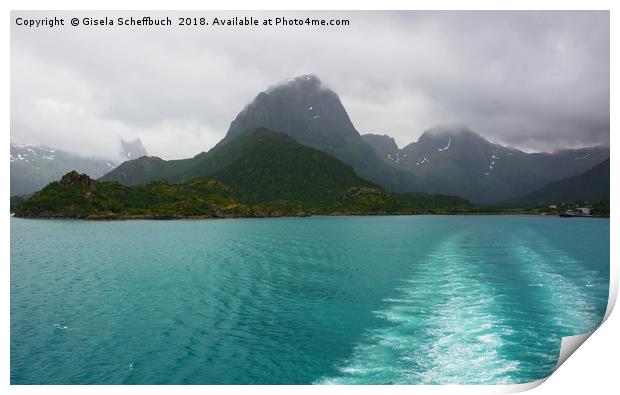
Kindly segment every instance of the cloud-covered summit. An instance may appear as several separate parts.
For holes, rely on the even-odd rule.
[[[151,154],[167,158],[185,158],[210,148],[224,136],[233,118],[264,89],[292,76],[314,74],[338,94],[358,132],[380,131],[394,137],[400,146],[416,140],[426,130],[437,125],[464,124],[491,140],[533,151],[609,143],[609,13],[601,11],[433,12],[234,12],[234,16],[300,16],[349,18],[350,27],[234,28],[208,29],[147,29],[64,27],[30,30],[11,24],[11,141],[29,144],[44,144],[87,154],[118,156],[118,139],[131,140],[140,137]],[[13,12],[12,17],[85,17],[84,12]],[[89,16],[156,16],[158,12],[89,12]],[[230,17],[228,12],[196,12],[196,17]],[[164,12],[160,15],[178,16],[173,12]]]

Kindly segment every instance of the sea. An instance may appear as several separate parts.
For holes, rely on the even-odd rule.
[[[10,378],[12,384],[498,384],[526,383],[550,376],[557,362],[562,338],[596,329],[605,314],[609,292],[610,232],[609,219],[530,216],[321,216],[298,218],[158,221],[154,220],[106,221],[10,219]]]

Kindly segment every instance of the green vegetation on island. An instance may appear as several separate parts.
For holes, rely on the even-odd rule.
[[[74,171],[66,174],[61,180],[52,183],[15,207],[15,216],[24,217],[112,219],[117,218],[213,218],[324,215],[341,214],[392,214],[463,213],[477,210],[467,200],[458,197],[417,193],[407,194],[395,194],[359,177],[351,167],[329,154],[301,145],[286,135],[260,128],[244,134],[224,146],[218,147],[200,160],[195,157],[192,166],[168,167],[179,171],[172,177],[173,171],[166,172],[168,177],[142,184],[124,185],[116,181],[95,180]],[[146,163],[153,158],[144,157],[137,160]]]
[[[156,181],[144,185],[124,186],[117,182],[102,182],[91,179],[86,175],[71,171],[59,181],[52,183],[15,207],[15,216],[30,218],[138,219],[143,218],[215,218],[293,216],[344,214],[398,214],[453,213],[472,211],[473,207],[463,199],[448,196],[417,194],[392,194],[379,187],[367,186],[346,188],[337,198],[330,201],[321,199],[275,200],[263,202],[239,201],[230,187],[218,181],[210,179],[197,179],[180,184],[171,184],[166,181]]]

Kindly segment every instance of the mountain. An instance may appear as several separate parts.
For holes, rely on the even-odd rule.
[[[156,157],[127,162],[122,167],[105,175],[101,180],[106,181],[114,180],[129,185],[141,184],[156,180],[163,179],[173,182],[180,182],[195,177],[202,177],[212,174],[210,170],[204,168],[203,162],[247,131],[262,127],[286,134],[302,144],[332,155],[352,166],[358,175],[393,191],[407,191],[422,190],[415,177],[411,174],[394,168],[383,163],[375,154],[372,148],[363,141],[351,122],[337,95],[323,85],[316,76],[304,75],[260,93],[253,102],[246,106],[232,122],[225,138],[207,153],[201,153],[192,158],[173,161],[165,161]],[[212,166],[216,166],[217,161],[211,160]],[[218,160],[227,160],[220,154]]]
[[[133,140],[127,141],[121,138],[121,147],[120,156],[125,160],[129,160],[139,158],[147,155],[147,152],[139,138]]]
[[[199,178],[213,178],[231,186],[241,200],[250,203],[280,201],[295,201],[330,202],[340,196],[344,190],[353,187],[375,187],[377,186],[359,177],[352,168],[331,155],[298,143],[284,133],[276,133],[265,128],[258,128],[239,136],[226,145],[221,146],[209,153],[200,164],[181,174],[175,181],[184,181]]]
[[[99,179],[103,181],[118,181],[128,185],[136,185],[164,179],[172,183],[181,183],[194,179],[213,178],[232,186],[243,200],[251,202],[258,201],[315,199],[319,200],[332,199],[346,188],[354,186],[374,186],[374,184],[360,178],[351,167],[343,163],[333,156],[298,143],[287,135],[271,131],[265,128],[258,128],[242,134],[227,144],[216,146],[207,153],[203,153],[189,159],[166,161],[156,157],[144,157],[127,162]]]
[[[244,132],[259,127],[264,127],[287,134],[300,143],[334,155],[354,168],[358,175],[394,191],[406,191],[421,190],[421,186],[413,175],[386,165],[376,156],[372,148],[363,140],[351,121],[337,94],[326,86],[315,75],[302,75],[275,86],[257,95],[255,99],[240,112],[232,122],[225,137],[218,145],[225,145]]]
[[[247,131],[262,127],[286,134],[301,144],[332,155],[353,167],[357,175],[391,191],[400,192],[414,191],[462,196],[473,202],[487,204],[499,202],[534,191],[553,181],[578,174],[609,158],[609,147],[599,147],[565,150],[552,153],[528,153],[492,142],[466,127],[438,127],[425,131],[418,140],[400,149],[392,137],[385,135],[367,134],[362,136],[357,132],[337,94],[312,75],[303,75],[270,88],[260,93],[233,120],[225,137],[208,153],[201,153],[192,158],[174,161],[164,161],[156,157],[129,162],[106,175],[102,180],[115,180],[128,185],[140,184],[161,179],[176,183],[213,173],[204,163],[217,167],[217,161],[207,159]],[[226,162],[226,158],[220,154],[217,160]]]
[[[116,163],[104,159],[84,157],[65,151],[44,146],[10,144],[10,187],[12,196],[29,194],[39,190],[49,183],[58,179],[71,170],[77,170],[95,177],[103,175],[116,167]]]
[[[553,182],[538,190],[510,201],[511,205],[533,206],[554,203],[593,202],[605,200],[609,200],[610,196],[610,160],[608,159],[580,174]]]
[[[10,151],[11,189],[11,196],[17,196],[29,194],[39,190],[49,183],[58,179],[71,170],[75,170],[81,173],[85,173],[92,177],[97,178],[116,168],[119,162],[115,160],[83,156],[70,152],[45,146],[27,145],[22,145],[11,143]],[[126,141],[121,139],[120,144],[120,158],[138,158],[147,154],[145,149],[140,140]]]
[[[182,183],[193,179],[212,178],[230,185],[239,195],[242,200],[247,202],[285,200],[331,200],[345,189],[354,186],[375,186],[374,184],[359,177],[351,166],[344,164],[334,156],[298,143],[286,134],[273,132],[265,128],[258,128],[244,133],[224,144],[219,144],[207,153],[202,153],[190,159],[168,161],[155,157],[144,157],[124,163],[99,179],[103,181],[117,181],[127,185],[138,185],[163,179],[172,183]]]
[[[27,200],[16,205],[16,216],[28,217],[123,218],[146,217],[190,217],[265,216],[349,213],[381,214],[386,213],[459,212],[474,209],[466,200],[457,197],[419,194],[394,194],[358,176],[352,168],[332,155],[300,144],[286,134],[273,132],[265,128],[258,128],[240,135],[225,145],[218,146],[208,153],[183,161],[164,161],[158,158],[143,157],[123,164],[113,171],[122,174],[123,168],[136,169],[130,162],[139,163],[142,169],[157,169],[157,174],[168,174],[168,180],[158,180],[129,186],[107,180],[109,174],[97,181],[76,172],[67,173],[61,180],[50,184]]]
[[[401,170],[410,172],[417,177],[429,192],[459,195],[477,203],[493,203],[515,197],[542,187],[550,182],[580,173],[609,158],[609,147],[597,147],[563,150],[552,153],[527,153],[520,150],[493,143],[468,128],[462,127],[454,128],[434,128],[424,132],[417,141],[399,150],[391,136],[367,134],[362,137],[385,163]]]

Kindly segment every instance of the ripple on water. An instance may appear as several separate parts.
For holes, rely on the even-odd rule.
[[[357,217],[208,221],[142,221],[110,222],[11,220],[11,382],[15,384],[135,384],[352,383],[489,383],[526,382],[549,375],[555,364],[561,337],[590,329],[600,321],[606,305],[609,221],[560,222],[548,218],[409,216],[405,217]],[[576,238],[584,240],[585,252],[574,248]]]

